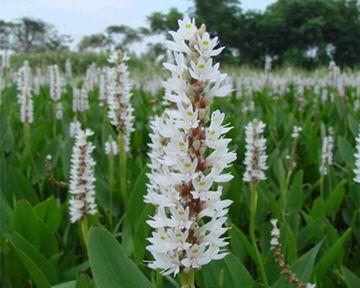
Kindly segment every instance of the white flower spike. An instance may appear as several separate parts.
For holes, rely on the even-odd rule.
[[[170,33],[175,41],[168,41],[168,47],[173,51],[175,63],[164,63],[164,67],[171,71],[171,78],[164,82],[166,103],[171,103],[160,117],[155,117],[151,122],[150,166],[148,193],[143,200],[156,206],[156,213],[147,223],[154,229],[147,248],[155,258],[148,266],[154,269],[160,269],[162,274],[177,274],[181,272],[189,273],[214,260],[223,258],[227,253],[223,250],[227,243],[226,238],[222,237],[228,228],[224,227],[227,212],[231,201],[221,199],[222,183],[232,180],[232,174],[223,172],[236,158],[236,154],[228,149],[230,139],[223,137],[231,128],[223,124],[225,115],[217,110],[210,115],[210,106],[215,96],[224,97],[232,91],[230,86],[225,82],[227,75],[219,72],[219,64],[214,64],[212,57],[219,54],[223,48],[215,48],[218,42],[218,38],[211,39],[203,24],[198,30],[194,21],[187,17],[179,21],[179,30]]]

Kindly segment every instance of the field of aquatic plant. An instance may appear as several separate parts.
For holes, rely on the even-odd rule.
[[[152,80],[135,79],[126,67],[126,56],[116,51],[104,67],[89,66],[85,75],[72,76],[71,61],[57,65],[32,67],[27,64],[17,71],[6,66],[2,79],[0,124],[1,180],[1,286],[6,287],[105,287],[275,287],[359,287],[360,127],[360,74],[356,72],[342,73],[333,62],[328,71],[307,73],[271,72],[271,61],[264,72],[233,73],[228,77],[204,73],[213,54],[199,60],[184,74],[185,88],[174,80],[179,79],[175,66],[167,65],[172,75],[153,76]],[[203,46],[211,41],[200,27]],[[178,55],[176,60],[179,67],[186,62]],[[205,98],[206,93],[222,96],[226,97]],[[191,100],[174,100],[176,94]],[[180,157],[185,149],[189,158]]]

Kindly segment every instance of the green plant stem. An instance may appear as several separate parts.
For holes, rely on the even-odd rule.
[[[195,288],[195,272],[196,271],[192,270],[188,273],[181,272],[180,277],[181,288]]]
[[[57,134],[56,131],[57,120],[56,117],[56,102],[53,102],[54,117],[53,122],[53,128],[52,126],[53,130],[53,137],[55,138]]]
[[[87,246],[88,230],[88,223],[86,215],[81,222],[81,229],[83,238],[85,245],[86,246]]]
[[[34,164],[34,161],[31,154],[30,136],[30,128],[29,123],[24,123],[23,127],[24,131],[24,143],[25,155],[30,157],[31,164],[35,165]],[[31,171],[27,165],[26,172],[26,174],[29,179]]]
[[[112,226],[112,217],[113,199],[113,195],[114,177],[114,169],[113,164],[114,166],[113,159],[113,155],[109,155],[109,159],[108,157],[109,163],[109,224],[111,228]]]
[[[255,233],[255,221],[257,206],[258,192],[257,194],[256,183],[251,182],[250,187],[251,189],[250,194],[251,192],[250,199],[250,217],[249,232],[251,240],[252,243],[255,249],[258,262],[259,269],[265,285],[265,287],[269,287],[267,278],[265,272],[263,262],[257,244]]]
[[[28,123],[24,123],[23,127],[24,131],[23,130],[24,135],[24,139],[25,149],[28,149],[30,144],[29,141],[29,125]]]
[[[322,173],[321,172],[320,181],[320,196],[323,203],[324,201],[323,192],[324,186],[323,188],[324,177]]]
[[[120,188],[121,194],[123,198],[124,205],[126,206],[127,201],[126,182],[126,161],[125,142],[124,136],[120,131],[118,136],[119,150],[119,159],[120,179]]]

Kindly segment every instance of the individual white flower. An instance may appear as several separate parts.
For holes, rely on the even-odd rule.
[[[81,129],[81,125],[79,121],[75,120],[70,123],[69,132],[71,133],[69,133],[71,138],[74,138],[76,135]]]
[[[88,215],[92,215],[96,214],[95,191],[95,181],[94,170],[95,162],[91,155],[95,147],[94,145],[87,141],[87,137],[94,134],[91,130],[87,129],[86,131],[79,130],[75,137],[75,142],[72,153],[71,160],[70,177],[69,192],[71,195],[69,202],[70,206],[69,208],[71,224],[77,221],[82,219]]]
[[[62,120],[63,114],[63,106],[61,102],[57,102],[59,103],[56,103],[56,119],[60,120],[61,118]]]
[[[266,54],[265,61],[265,65],[264,69],[266,73],[267,73],[271,72],[272,66],[272,62],[273,60],[271,56],[267,55]]]
[[[293,131],[291,137],[294,139],[298,139],[300,135],[300,134],[302,131],[302,127],[298,126],[293,126]]]
[[[108,101],[108,117],[111,123],[124,138],[125,144],[125,151],[129,151],[130,145],[130,135],[134,130],[133,125],[134,119],[133,112],[133,108],[130,101],[132,85],[130,82],[128,69],[125,62],[128,58],[119,51],[115,51],[109,58],[109,62],[115,65],[109,72],[109,76],[108,89],[109,93],[107,101]]]
[[[204,25],[198,30],[194,21],[187,18],[179,21],[179,30],[170,33],[175,41],[168,42],[168,47],[173,51],[175,63],[164,63],[164,67],[171,72],[171,77],[162,83],[165,89],[165,100],[168,107],[160,117],[155,117],[150,123],[152,131],[149,156],[151,160],[149,166],[151,170],[149,174],[148,192],[143,201],[156,205],[156,213],[146,222],[154,229],[147,248],[155,258],[148,266],[154,269],[160,269],[163,274],[175,274],[197,269],[213,260],[222,258],[227,254],[222,250],[228,243],[223,236],[227,229],[224,225],[231,200],[221,200],[222,183],[232,180],[232,174],[223,172],[236,158],[236,154],[227,148],[231,140],[224,136],[231,128],[224,124],[225,115],[218,110],[210,114],[210,106],[214,97],[223,97],[230,93],[232,88],[226,81],[226,75],[219,72],[219,64],[213,63],[212,57],[219,54],[223,48],[216,48],[218,38],[211,39]]]
[[[356,150],[354,155],[355,159],[355,167],[354,171],[355,175],[354,181],[358,183],[360,183],[360,131],[357,138],[356,136]]]
[[[113,155],[113,156],[118,154],[119,151],[118,146],[116,142],[117,141],[115,141],[111,139],[111,140],[106,142],[105,145],[105,154],[108,155]]]
[[[34,79],[34,93],[35,95],[39,95],[40,93],[40,87],[42,83],[42,78],[41,71],[39,67],[36,68],[36,73]]]
[[[53,65],[48,67],[49,77],[50,92],[50,96],[53,101],[57,101],[60,100],[62,93],[62,80],[60,74],[58,65]]]
[[[84,112],[88,110],[89,108],[88,92],[85,86],[80,89],[74,87],[73,89],[72,108],[72,109],[74,113],[79,112]]]
[[[244,162],[246,169],[242,179],[246,182],[253,182],[267,179],[264,171],[268,168],[266,164],[267,157],[266,152],[266,139],[262,135],[264,131],[266,125],[260,120],[255,119],[247,124],[245,128],[245,132],[246,136],[245,140],[246,142],[246,150]]]
[[[273,227],[271,233],[271,238],[270,242],[271,246],[271,249],[275,249],[276,247],[281,245],[279,241],[280,237],[280,231],[278,227],[277,226],[278,219],[273,219],[272,218],[271,223]]]
[[[330,128],[329,130],[329,135],[324,137],[323,140],[322,146],[321,163],[319,170],[322,175],[327,175],[329,166],[331,166],[333,162],[333,157],[334,139]]]
[[[6,49],[4,49],[2,57],[2,61],[1,66],[2,69],[9,68],[10,66],[10,58],[8,52],[8,50]]]
[[[72,80],[72,65],[70,59],[67,59],[65,63],[65,77],[67,80],[68,81]]]
[[[95,63],[92,63],[86,70],[84,82],[83,87],[86,88],[87,91],[92,91],[97,83],[98,76],[97,73],[97,68]]]
[[[28,61],[24,61],[24,65],[19,69],[17,77],[17,87],[18,93],[17,98],[20,105],[20,119],[22,123],[33,123],[33,101],[31,85],[31,70]]]
[[[108,95],[107,86],[107,70],[103,70],[100,76],[99,89],[99,95],[100,105],[102,106],[107,103],[107,93]]]

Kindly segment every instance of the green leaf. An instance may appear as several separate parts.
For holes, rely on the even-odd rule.
[[[90,265],[96,285],[99,288],[117,287],[120,288],[131,288],[135,287],[140,288],[153,287],[147,279],[131,260],[127,259],[123,254],[122,250],[119,244],[110,232],[103,228],[94,227],[89,231],[88,250]]]
[[[247,287],[249,288],[254,287],[255,283],[253,279],[248,271],[244,266],[234,255],[230,254],[228,256],[224,258],[225,266],[226,268],[225,273],[229,273],[233,285],[231,286],[227,286],[227,285],[224,287],[236,287],[240,282],[243,287]]]
[[[322,244],[322,241],[319,243],[314,247],[295,261],[293,265],[291,265],[291,270],[303,283],[307,283],[310,282],[310,279],[313,268],[317,254]],[[293,287],[282,275],[274,284],[272,288],[291,288]]]
[[[303,193],[304,195],[303,188],[303,173],[302,171],[298,171],[295,175],[289,192],[288,195],[288,201],[287,205],[290,212],[296,213],[300,211],[303,205]]]
[[[62,218],[61,208],[58,204],[54,196],[52,196],[40,203],[34,207],[35,212],[40,219],[42,219],[43,222],[47,224],[50,230],[54,233],[57,231],[60,225]]]
[[[354,166],[354,149],[352,146],[344,137],[340,136],[339,135],[337,144],[338,146],[338,150],[341,157],[344,162],[345,162],[346,166],[353,170]]]
[[[10,207],[7,203],[3,198],[3,194],[0,194],[0,208],[1,206],[0,213],[0,233],[4,233],[8,228],[9,223],[12,216],[12,211]]]
[[[326,200],[325,207],[326,212],[328,216],[331,216],[336,215],[340,207],[346,191],[345,190],[344,186],[346,182],[346,180],[342,180],[330,193],[330,194]]]
[[[28,272],[30,276],[36,285],[40,288],[45,288],[49,287],[53,284],[57,283],[59,279],[55,269],[39,252],[35,247],[22,236],[15,232],[11,233],[6,233],[4,236],[11,244],[15,249]]]
[[[345,279],[347,285],[351,288],[356,288],[360,287],[360,278],[351,271],[344,266],[342,266],[341,269],[343,275]]]
[[[90,266],[88,261],[86,261],[78,265],[77,266],[70,269],[61,274],[61,279],[67,280],[74,279],[79,272],[82,272],[88,270]]]
[[[14,143],[14,136],[12,131],[11,126],[7,117],[2,113],[0,113],[0,124],[1,122],[0,129],[0,136],[1,134],[0,141],[0,149],[6,151],[4,152],[9,152],[13,149]]]
[[[147,205],[144,203],[143,198],[146,192],[146,188],[148,167],[144,166],[135,183],[130,195],[130,198],[128,203],[129,207],[127,211],[127,218],[125,219],[125,223],[123,231],[125,246],[128,254],[130,254],[133,247],[134,249],[134,257],[136,262],[140,262],[143,258],[145,254],[146,239],[150,231],[150,227],[146,222],[148,219],[149,215],[153,214],[154,210],[154,206]],[[130,234],[135,233],[135,236]]]
[[[210,263],[202,268],[201,272],[203,277],[204,283],[204,287],[237,287],[241,282],[241,286],[249,288],[254,287],[255,283],[253,279],[250,274],[240,261],[232,254],[230,254],[224,258],[225,259],[210,262]]]
[[[50,287],[52,288],[76,288],[76,281],[70,281],[68,282],[63,283],[53,286]]]
[[[348,228],[332,247],[330,248],[319,262],[315,267],[314,270],[314,274],[316,275],[316,279],[322,279],[322,278],[336,259],[339,254],[339,253],[343,251],[343,245],[348,236],[351,234],[351,228]]]
[[[39,201],[37,194],[28,180],[21,172],[12,166],[6,163],[6,164],[2,162],[0,173],[0,178],[2,182],[2,191],[6,197],[9,204],[12,201],[14,196],[18,200],[23,198],[27,200],[32,204],[38,203]]]
[[[251,243],[247,238],[245,234],[237,227],[233,224],[232,223],[231,230],[233,237],[235,237],[239,239],[239,240],[242,244],[247,252],[255,263],[258,263],[258,260],[256,255],[256,251],[252,244]]]
[[[77,277],[76,284],[76,288],[96,288],[94,282],[84,273],[79,273]]]
[[[18,233],[26,239],[32,244],[36,247],[39,248],[40,241],[39,237],[39,233],[38,220],[29,202],[25,200],[19,200],[16,204],[11,220],[10,224],[10,228]]]

